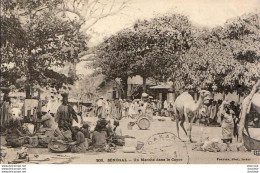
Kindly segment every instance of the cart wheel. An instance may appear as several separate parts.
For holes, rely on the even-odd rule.
[[[143,130],[147,130],[150,126],[150,120],[146,117],[140,117],[138,120],[137,124],[140,129]]]

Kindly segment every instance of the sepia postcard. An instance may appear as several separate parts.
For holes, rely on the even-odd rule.
[[[1,67],[0,138],[1,164],[179,164],[260,164],[260,0],[91,0],[1,0]],[[3,167],[1,171],[8,170],[9,166]]]

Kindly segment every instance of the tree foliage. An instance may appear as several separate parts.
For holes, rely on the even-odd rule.
[[[104,18],[118,13],[126,7],[127,1],[117,3],[113,0],[108,1],[106,0],[45,0],[4,0],[1,3],[1,59],[2,57],[1,70],[2,78],[1,84],[6,86],[21,83],[21,86],[26,83],[32,85],[38,84],[42,86],[50,85],[53,87],[61,87],[63,83],[68,84],[72,84],[75,79],[74,75],[65,76],[52,70],[52,67],[63,67],[65,62],[78,63],[80,52],[84,52],[88,49],[87,44],[89,37],[85,32],[100,20]]]
[[[139,75],[143,77],[145,86],[145,80],[151,77],[159,81],[167,81],[170,75],[173,71],[172,67],[176,64],[176,60],[186,51],[189,49],[192,41],[191,32],[191,24],[187,17],[177,14],[172,14],[155,18],[149,21],[146,20],[142,21],[137,21],[132,28],[126,29],[107,39],[99,46],[98,56],[99,58],[97,63],[100,68],[102,73],[112,78],[125,78]]]
[[[46,1],[43,5],[42,1],[18,1],[7,1],[1,2],[3,11],[1,17],[1,61],[2,59],[1,65],[2,85],[8,86],[20,83],[26,83],[32,85],[38,84],[41,86],[51,85],[53,87],[61,87],[63,83],[73,83],[73,79],[69,78],[62,74],[53,71],[51,67],[58,66],[64,66],[64,62],[76,62],[78,59],[78,54],[83,51],[87,50],[86,42],[89,38],[78,30],[77,29],[77,22],[65,20],[58,16],[52,11],[52,7],[35,14],[35,10],[45,5],[55,4],[60,2],[58,1]]]
[[[201,30],[197,32],[196,40],[189,51],[182,57],[176,72],[173,77],[175,81],[175,88],[185,88],[196,90],[203,88],[218,92],[229,92],[238,91],[239,94],[246,94],[248,91],[260,77],[260,69],[257,67],[260,61],[259,52],[260,54],[260,36],[260,18],[259,14],[249,14],[229,20],[221,27],[216,27],[211,30]]]

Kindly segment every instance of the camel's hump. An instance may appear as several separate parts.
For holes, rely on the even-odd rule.
[[[181,106],[187,103],[187,104],[194,103],[194,100],[192,96],[187,92],[183,92],[182,94],[177,97],[175,101],[175,105],[178,107],[179,106]]]

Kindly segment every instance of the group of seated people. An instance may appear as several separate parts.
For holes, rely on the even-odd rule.
[[[61,139],[69,143],[70,151],[74,153],[84,153],[88,150],[101,151],[107,151],[109,148],[109,144],[114,134],[115,128],[119,125],[118,121],[114,121],[114,130],[110,121],[103,119],[98,120],[93,133],[90,132],[88,123],[83,122],[82,127],[74,126],[70,128],[71,133],[67,136],[59,130],[58,126],[53,117],[43,109],[42,109],[41,113],[39,113],[35,122],[33,133],[25,132],[22,123],[19,119],[10,121],[8,130],[6,132],[6,141],[8,146],[14,147],[19,147],[23,145],[23,142],[21,142],[21,138],[36,136],[40,133],[44,133],[48,131],[52,133],[52,139]]]
[[[111,122],[104,119],[98,119],[97,123],[93,132],[92,134],[89,129],[89,125],[85,122],[84,121],[82,127],[74,126],[71,128],[72,136],[71,140],[69,140],[70,150],[73,153],[84,153],[89,150],[100,151],[109,151],[110,149],[112,138],[115,134],[114,130],[115,130],[116,127],[112,130]],[[113,124],[119,125],[119,122],[118,124],[116,120]]]

